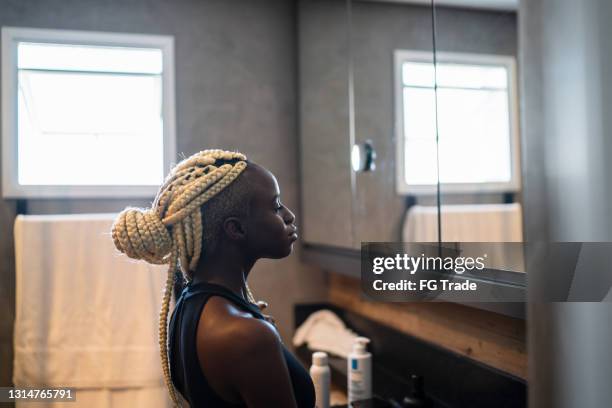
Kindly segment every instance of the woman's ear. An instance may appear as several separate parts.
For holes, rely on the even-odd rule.
[[[239,218],[235,217],[229,217],[224,220],[223,225],[223,229],[228,238],[232,240],[239,241],[246,239],[246,227]]]

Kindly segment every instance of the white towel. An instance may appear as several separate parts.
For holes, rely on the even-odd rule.
[[[334,313],[326,308],[313,313],[297,328],[293,338],[293,346],[298,347],[306,343],[311,350],[324,351],[328,353],[342,357],[346,359],[350,353],[355,339],[359,336],[351,330],[347,328],[343,321]]]
[[[447,242],[522,242],[522,215],[520,203],[513,203],[509,204],[441,205],[442,233],[442,241]],[[410,208],[403,230],[403,242],[438,242],[437,213],[437,207],[415,205]]]
[[[111,226],[116,214],[87,214],[83,215],[35,216],[18,216],[14,225],[16,261],[16,312],[14,336],[14,368],[13,381],[16,386],[74,387],[100,389],[116,387],[149,387],[163,396],[163,381],[157,340],[158,317],[167,269],[166,265],[154,266],[130,259],[116,250],[110,235]],[[157,398],[159,407],[167,405],[163,399]]]
[[[484,252],[488,256],[486,264],[487,268],[499,269],[520,272],[525,272],[524,254],[522,245],[497,245],[493,243],[515,242],[519,243],[523,241],[521,204],[517,203],[505,204],[441,205],[442,242],[449,242],[465,243],[472,242],[494,244],[461,245],[462,256],[482,256]],[[416,205],[410,208],[403,229],[403,242],[438,242],[438,226],[437,207]]]

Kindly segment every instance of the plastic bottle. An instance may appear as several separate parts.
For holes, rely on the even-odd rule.
[[[316,400],[316,408],[329,408],[330,402],[330,386],[331,378],[330,369],[328,363],[328,355],[324,352],[315,352],[312,356],[312,365],[310,368],[310,375],[314,384]]]
[[[349,403],[360,400],[370,399],[372,396],[371,366],[372,362],[372,354],[366,351],[366,345],[371,341],[367,338],[363,337],[357,337],[354,341],[352,351],[348,358],[348,367],[347,371],[348,383],[348,397]]]

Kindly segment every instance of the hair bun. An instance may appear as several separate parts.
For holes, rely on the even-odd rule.
[[[172,247],[172,239],[168,230],[158,215],[154,210],[129,207],[122,211],[118,216],[112,226],[112,238],[117,249],[133,259],[142,259],[154,264],[161,264],[168,263],[170,254]]]

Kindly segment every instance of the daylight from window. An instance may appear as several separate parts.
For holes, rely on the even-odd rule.
[[[512,159],[508,75],[507,67],[499,65],[485,65],[438,62],[436,74],[432,63],[415,61],[404,61],[401,67],[403,114],[404,178],[407,185],[427,186],[437,184],[437,161],[440,166],[440,183],[453,184],[510,183],[512,179]],[[436,102],[438,112],[439,162],[436,158]],[[436,101],[434,89],[435,77],[437,75],[438,92]]]
[[[18,182],[23,185],[159,185],[163,180],[163,154],[164,148],[162,110],[162,53],[161,49],[19,42],[17,50],[18,101]]]

